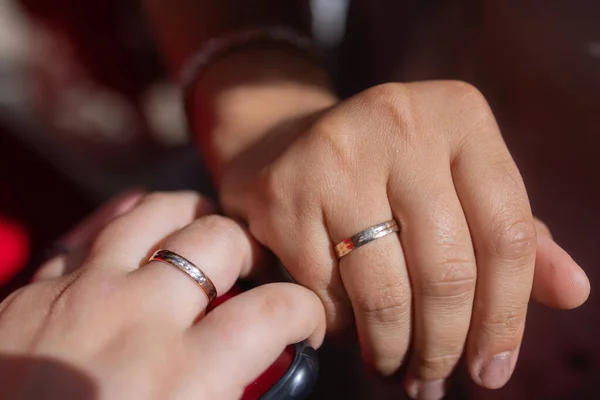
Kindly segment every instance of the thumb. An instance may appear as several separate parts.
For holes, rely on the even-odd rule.
[[[571,309],[581,306],[587,299],[590,292],[590,283],[585,273],[572,257],[553,240],[549,230],[542,222],[536,219],[537,238],[537,251],[534,278],[531,299],[552,308],[559,309]]]

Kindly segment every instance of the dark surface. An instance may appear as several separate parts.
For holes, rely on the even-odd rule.
[[[24,226],[30,237],[31,256],[39,259],[35,260],[29,259],[22,272],[15,280],[0,289],[0,299],[13,289],[27,280],[44,251],[63,233],[78,220],[89,212],[93,206],[68,180],[37,154],[15,139],[14,133],[0,121],[0,148],[2,152],[0,159],[0,185],[3,189],[0,193],[0,215],[10,218]]]

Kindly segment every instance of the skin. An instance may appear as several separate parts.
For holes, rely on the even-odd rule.
[[[159,247],[177,252],[200,266],[212,280],[220,294],[227,292],[239,277],[248,275],[260,265],[260,249],[243,228],[232,220],[207,213],[210,209],[200,195],[188,192],[166,194],[161,193],[144,196],[133,206],[131,199],[119,199],[87,222],[93,225],[79,226],[80,242],[90,244],[77,249],[86,254],[85,261],[70,273],[65,268],[77,254],[59,256],[46,263],[33,283],[17,291],[0,304],[0,372],[4,399],[68,398],[111,399],[117,398],[178,399],[202,398],[235,399],[240,397],[245,387],[270,366],[287,345],[306,339],[316,348],[321,344],[325,329],[325,318],[321,302],[312,292],[297,285],[281,283],[265,285],[240,294],[206,315],[207,298],[191,279],[167,264],[155,261],[146,263],[148,253]],[[94,224],[101,226],[96,237]],[[119,200],[129,204],[119,208]]]
[[[414,398],[441,398],[446,380],[464,351],[472,380],[489,389],[501,388],[508,380],[516,364],[530,298],[558,309],[576,308],[589,296],[589,281],[579,266],[552,239],[547,228],[532,215],[525,187],[486,101],[476,88],[463,82],[446,81],[384,84],[364,91],[346,100],[337,99],[322,68],[295,50],[266,45],[260,49],[240,49],[215,62],[198,79],[192,90],[191,122],[220,193],[221,206],[227,214],[246,222],[253,236],[277,255],[297,282],[315,291],[325,306],[328,330],[332,335],[355,325],[365,361],[386,377],[395,373],[402,364],[409,363],[405,387]],[[207,38],[246,26],[289,22],[278,14],[242,19],[244,6],[212,8],[217,2],[162,2],[157,0],[144,3],[170,68],[175,76],[185,61]],[[393,218],[399,222],[402,232],[382,238],[337,261],[332,249],[339,242],[363,229]],[[292,20],[290,25],[305,29]]]
[[[474,380],[486,388],[502,387],[514,368],[523,332],[527,307],[533,289],[534,298],[557,308],[577,307],[587,296],[589,285],[583,272],[550,238],[547,230],[532,217],[524,185],[483,97],[473,88],[460,82],[427,82],[404,85],[390,84],[372,88],[331,108],[287,122],[231,162],[222,181],[222,201],[229,213],[247,218],[252,234],[277,254],[298,282],[312,288],[325,303],[330,331],[336,332],[351,323],[351,305],[365,360],[385,375],[391,375],[405,362],[409,362],[408,392],[417,397],[419,391],[443,393],[443,385],[464,351]],[[332,254],[332,246],[356,232],[394,217],[402,227],[401,234],[385,237],[358,250],[338,261]],[[553,265],[569,279],[558,281]],[[412,345],[412,357],[404,358]],[[276,154],[271,158],[255,154]],[[536,253],[540,262],[535,270]]]

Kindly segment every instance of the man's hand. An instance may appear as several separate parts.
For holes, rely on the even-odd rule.
[[[507,382],[516,363],[530,297],[555,308],[574,308],[586,301],[590,284],[582,270],[550,237],[547,228],[533,219],[523,181],[504,143],[492,113],[480,92],[462,82],[426,82],[407,84],[387,84],[369,89],[336,105],[281,123],[224,166],[220,197],[227,213],[247,220],[253,235],[280,258],[294,279],[315,291],[325,304],[330,332],[346,328],[355,319],[365,359],[384,375],[394,374],[403,362],[409,362],[408,393],[443,392],[443,384],[461,356],[465,347],[472,379],[487,388],[499,388]],[[400,225],[400,235],[389,235],[356,250],[338,261],[332,249],[337,243],[369,227],[394,218]]]

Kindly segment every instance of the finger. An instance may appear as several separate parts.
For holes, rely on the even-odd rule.
[[[404,260],[404,254],[397,234],[390,234],[354,250],[339,260],[339,269],[341,278],[351,300],[363,357],[366,363],[385,376],[394,374],[403,363],[410,342],[411,288]],[[346,187],[358,187],[362,189],[359,193],[349,193],[336,199],[354,198],[351,208],[348,204],[333,204],[326,207],[326,220],[332,240],[336,244],[370,227],[393,219],[384,183],[377,184],[364,182],[363,185],[356,184]]]
[[[500,134],[491,117],[482,131],[472,135],[459,150],[453,162],[453,174],[457,191],[468,221],[477,257],[478,277],[473,318],[469,335],[467,355],[470,373],[475,381],[486,388],[499,388],[507,382],[514,369],[524,329],[525,320],[533,279],[536,248],[536,231],[523,181],[501,138]]]
[[[321,210],[316,208],[319,215],[305,215],[295,216],[294,212],[284,212],[280,210],[270,219],[278,222],[257,230],[255,223],[252,233],[264,245],[271,249],[277,249],[276,254],[280,259],[284,267],[294,272],[292,277],[295,282],[311,289],[321,300],[326,311],[328,333],[340,337],[353,321],[351,304],[341,279],[336,258]],[[294,237],[301,238],[301,241],[291,240],[290,227],[293,227]],[[270,241],[266,240],[265,230],[269,232]],[[295,218],[288,217],[293,214]]]
[[[413,339],[406,383],[407,392],[415,399],[440,399],[444,394],[446,378],[450,375],[462,355],[470,325],[477,272],[474,252],[467,222],[455,190],[447,159],[439,158],[440,164],[433,160],[426,161],[429,173],[421,179],[407,179],[403,172],[410,169],[400,168],[392,176],[390,187],[390,199],[394,212],[402,222],[401,239],[412,285],[413,301]],[[420,161],[426,160],[424,155]]]
[[[318,348],[322,342],[325,330],[325,317],[322,304],[315,294],[301,286],[287,283],[274,283],[252,289],[229,300],[212,311],[199,323],[190,329],[189,336],[190,362],[194,370],[203,372],[203,381],[198,381],[199,374],[188,374],[190,381],[186,386],[198,388],[205,393],[209,387],[210,398],[240,398],[245,387],[255,379],[272,364],[288,345],[308,339],[313,348]]]
[[[536,228],[537,236],[538,238],[543,237],[551,239],[553,239],[552,234],[550,230],[547,225],[537,218],[534,218],[534,223]]]
[[[534,278],[531,298],[547,306],[558,309],[570,309],[578,307],[586,301],[590,292],[590,283],[585,273],[573,259],[553,240],[547,227],[536,219],[537,239],[537,251]]]
[[[89,246],[103,228],[111,221],[118,216],[124,214],[132,209],[138,204],[145,194],[144,192],[138,189],[132,189],[124,192],[111,199],[88,217],[86,218],[76,227],[58,241],[68,249],[77,248],[84,248]]]
[[[61,238],[58,241],[61,250],[59,254],[46,261],[37,271],[32,280],[35,281],[55,278],[71,272],[81,264],[87,255],[89,246],[103,228],[111,221],[118,216],[123,214],[134,208],[139,202],[145,193],[138,189],[132,189],[118,195],[107,202],[80,223],[74,228]]]
[[[204,198],[195,192],[184,192],[160,193],[153,193],[144,197],[134,209],[111,222],[99,235],[93,244],[88,259],[91,268],[98,267],[104,269],[109,268],[124,272],[129,272],[146,263],[151,254],[165,237],[189,224],[199,215],[204,215],[212,210],[212,205]]]
[[[239,277],[245,277],[258,265],[262,254],[260,247],[240,225],[232,220],[221,216],[212,215],[202,217],[166,238],[160,245],[160,249],[169,250],[187,259],[203,272],[213,283],[219,295],[226,293],[233,285]],[[197,316],[204,310],[208,303],[207,295],[194,280],[178,268],[161,261],[153,261],[131,273],[130,291],[144,295],[147,302],[152,303],[154,311],[176,319],[186,325],[192,324]]]
[[[77,269],[85,259],[87,255],[87,249],[76,248],[76,249],[70,250],[68,254],[60,254],[53,257],[40,266],[32,278],[32,282],[52,279],[63,276]]]

